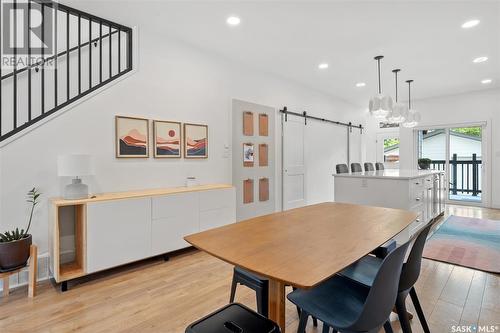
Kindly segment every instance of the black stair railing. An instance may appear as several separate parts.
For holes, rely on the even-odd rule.
[[[2,31],[0,35],[1,56],[0,79],[0,142],[23,130],[132,70],[132,29],[128,27],[52,1],[38,0],[0,0],[0,16]],[[36,11],[41,21],[37,27],[33,27],[33,15]],[[39,38],[39,45],[33,45],[32,39]],[[22,19],[22,32],[18,31],[20,26],[18,19]],[[12,15],[4,12],[12,10]],[[103,52],[107,47],[107,55]],[[104,74],[104,66],[108,67]]]

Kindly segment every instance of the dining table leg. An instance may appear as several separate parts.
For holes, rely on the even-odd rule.
[[[272,279],[269,279],[269,308],[268,306],[269,314],[269,318],[279,325],[282,333],[286,332],[285,331],[285,285],[283,282]]]

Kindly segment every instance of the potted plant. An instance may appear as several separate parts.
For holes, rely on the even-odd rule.
[[[39,201],[40,194],[36,188],[32,188],[27,194],[27,202],[29,202],[31,206],[31,210],[26,230],[17,228],[11,231],[7,231],[4,233],[0,233],[0,272],[5,272],[14,270],[25,266],[30,254],[30,247],[32,243],[32,235],[28,233],[32,222],[34,210]]]
[[[427,158],[419,158],[418,161],[418,165],[420,169],[425,170],[429,169],[432,162],[432,160]]]

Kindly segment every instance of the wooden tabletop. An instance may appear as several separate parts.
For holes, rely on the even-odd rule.
[[[274,280],[301,288],[310,288],[323,281],[359,259],[395,236],[416,219],[417,215],[412,212],[387,208],[365,206],[341,203],[323,203],[263,216],[226,226],[187,236],[185,240],[194,246],[220,259]]]

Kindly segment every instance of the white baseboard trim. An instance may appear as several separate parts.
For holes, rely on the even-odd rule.
[[[48,253],[46,253],[38,256],[37,275],[37,282],[48,280],[50,278],[49,271],[49,257]],[[19,272],[10,276],[9,284],[11,289],[26,285],[28,284],[29,267],[25,267]],[[0,280],[1,289],[3,292],[3,281]]]

